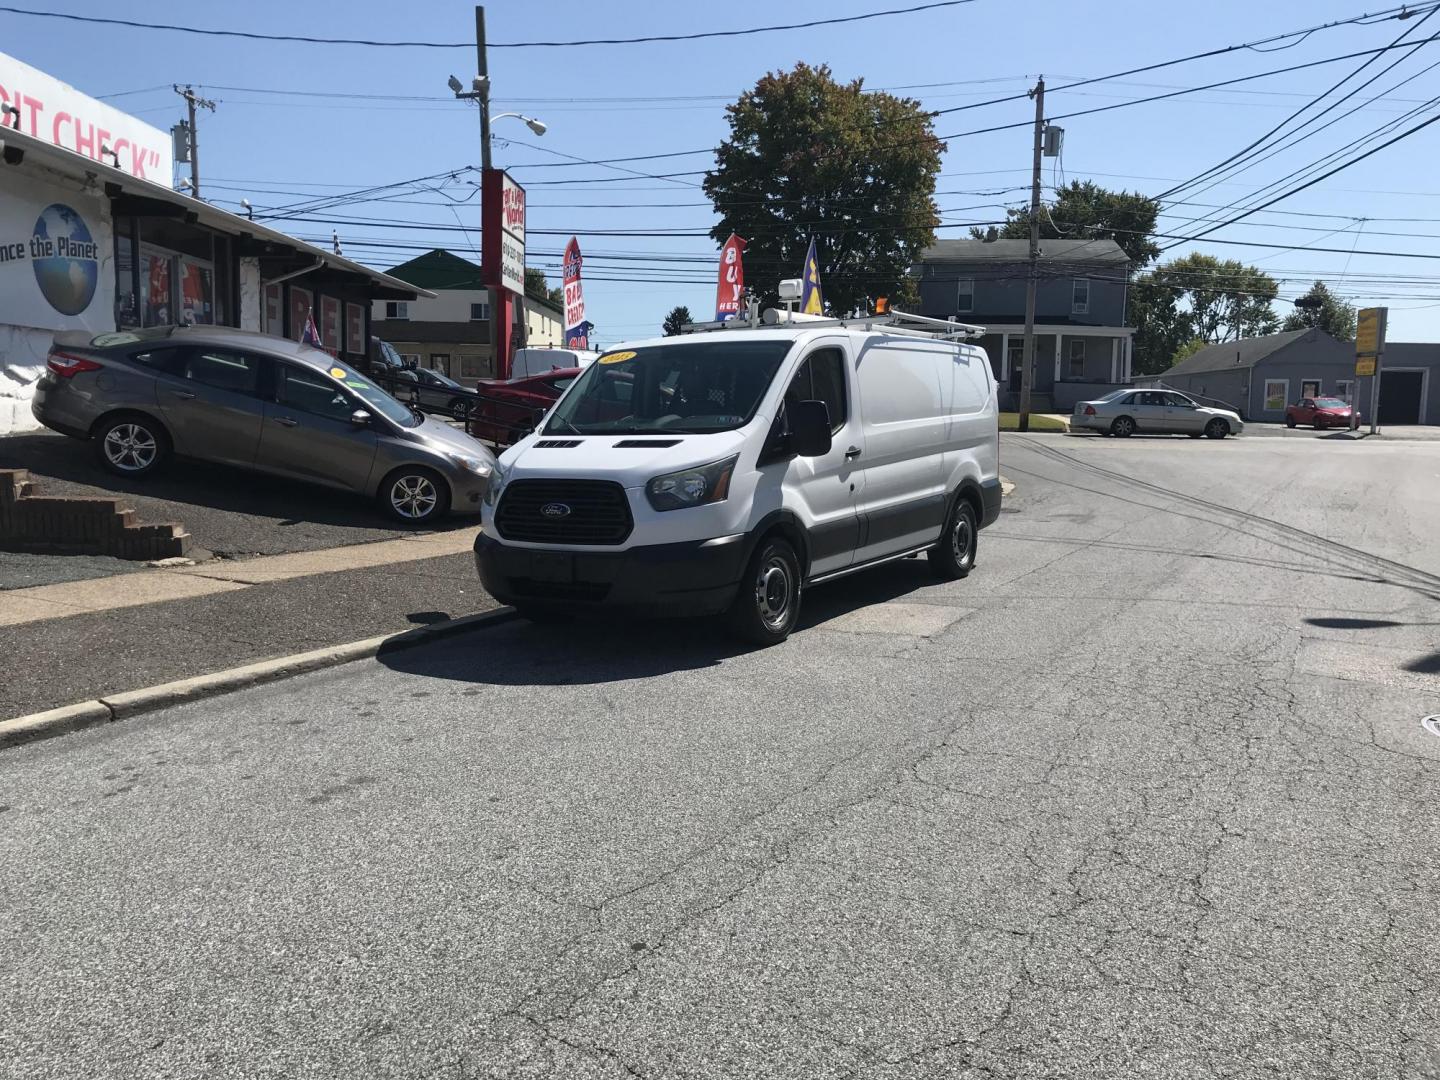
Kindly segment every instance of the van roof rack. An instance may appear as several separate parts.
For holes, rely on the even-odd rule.
[[[885,314],[858,315],[837,318],[786,311],[770,308],[758,316],[753,308],[749,318],[737,316],[723,321],[684,324],[680,331],[685,334],[789,327],[806,328],[835,327],[866,330],[883,329],[896,334],[945,340],[961,340],[979,338],[987,332],[983,326],[913,314],[893,309]]]

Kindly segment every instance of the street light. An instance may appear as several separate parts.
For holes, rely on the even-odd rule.
[[[492,122],[499,119],[511,117],[518,118],[524,121],[529,128],[538,136],[543,136],[547,130],[547,125],[542,121],[535,118],[528,117],[516,112],[507,112],[491,117]]]
[[[253,207],[248,199],[242,198],[239,204],[246,214],[248,219],[253,220]]]

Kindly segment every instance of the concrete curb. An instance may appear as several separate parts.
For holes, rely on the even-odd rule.
[[[61,735],[90,726],[111,722],[178,704],[228,693],[233,691],[416,646],[459,633],[507,621],[516,616],[512,608],[501,608],[389,635],[384,635],[265,661],[53,709],[0,722],[0,749]]]

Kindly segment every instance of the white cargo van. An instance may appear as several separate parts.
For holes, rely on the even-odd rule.
[[[600,355],[594,351],[556,347],[518,348],[514,355],[511,368],[511,378],[516,379],[545,374],[553,370],[565,370],[587,367]]]
[[[537,429],[505,452],[487,496],[474,553],[482,583],[498,599],[534,616],[578,605],[610,605],[653,614],[727,614],[733,628],[748,641],[770,645],[784,640],[796,624],[803,587],[924,551],[941,578],[963,578],[974,566],[978,530],[994,521],[999,512],[997,388],[984,351],[959,339],[982,329],[899,314],[835,320],[766,311],[764,318],[714,325],[684,335],[636,342],[602,354],[567,390]]]

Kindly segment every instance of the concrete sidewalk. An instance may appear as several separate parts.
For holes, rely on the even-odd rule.
[[[472,528],[436,534],[419,534],[400,539],[244,560],[215,560],[191,566],[154,569],[144,573],[132,573],[0,592],[0,626],[15,625],[85,613],[93,613],[212,594],[319,574],[402,563],[471,551],[477,529]]]
[[[103,578],[0,592],[0,655],[5,656],[5,678],[0,681],[0,720],[129,690],[488,610],[498,606],[479,586],[470,552],[474,529],[460,531],[240,561],[216,561],[191,567],[155,569]]]

